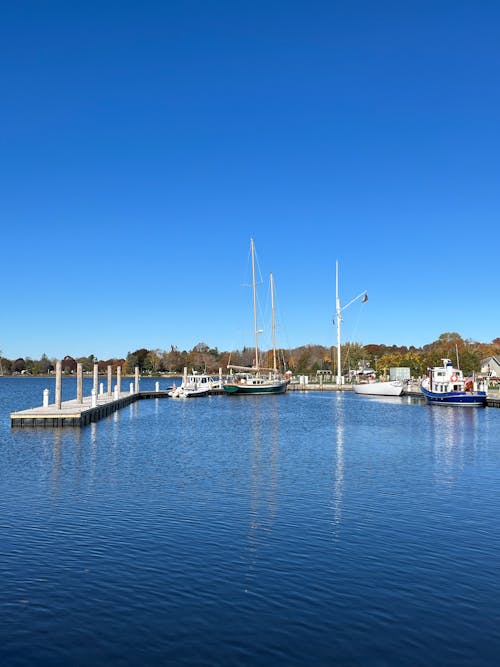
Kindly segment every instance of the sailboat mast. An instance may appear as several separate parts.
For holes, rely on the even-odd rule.
[[[339,386],[342,382],[341,367],[341,310],[339,292],[339,274],[338,259],[336,262],[336,315],[337,337],[337,383]]]
[[[275,373],[277,372],[276,351],[276,343],[275,320],[275,313],[274,290],[274,282],[273,273],[270,274],[271,297],[272,319],[272,332],[273,354],[273,369]]]
[[[251,248],[252,270],[253,303],[254,315],[254,325],[255,347],[255,367],[258,371],[259,367],[258,335],[259,332],[257,326],[257,304],[256,287],[255,264],[255,250],[254,241],[252,237],[251,242]]]
[[[342,307],[341,308],[339,293],[339,272],[338,259],[336,262],[336,315],[337,337],[337,375],[336,380],[338,385],[342,385],[343,381],[341,366],[341,325],[342,317],[341,315],[342,311],[359,299],[362,299],[362,304],[368,300],[367,292],[363,291]]]

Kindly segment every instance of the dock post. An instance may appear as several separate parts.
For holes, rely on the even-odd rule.
[[[119,386],[115,385],[114,390],[114,400],[118,400],[119,398],[119,394],[118,387]]]
[[[95,389],[93,388],[91,391],[91,407],[96,407],[97,405],[97,394]]]
[[[98,363],[96,362],[93,367],[93,389],[95,393],[96,397],[97,396],[98,390]]]
[[[104,395],[104,383],[102,382],[100,383],[99,384],[99,395]]]
[[[139,391],[139,368],[137,365],[135,368],[135,390],[134,388],[135,393],[138,393]]]
[[[117,386],[118,394],[122,393],[121,392],[121,366],[118,366],[117,369]]]
[[[43,407],[45,408],[49,406],[49,388],[48,390],[47,388],[43,390]]]
[[[186,387],[187,383],[187,367],[184,367],[183,378],[183,386]]]
[[[156,381],[155,384],[155,391],[158,392],[159,392],[159,381]]]
[[[77,402],[81,404],[83,401],[83,368],[82,363],[77,363]]]
[[[130,394],[134,394],[134,383],[131,382],[130,385]]]
[[[107,369],[107,393],[110,398],[112,395],[112,366],[108,364]]]
[[[56,362],[56,375],[55,398],[55,404],[57,409],[61,410],[62,400],[62,365],[60,360]]]

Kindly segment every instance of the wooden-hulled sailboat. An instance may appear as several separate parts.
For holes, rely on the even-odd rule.
[[[229,364],[227,368],[232,373],[231,379],[223,384],[223,390],[230,395],[273,394],[280,394],[286,392],[288,385],[288,381],[279,376],[277,367],[275,335],[274,300],[274,284],[273,275],[270,276],[271,286],[273,351],[273,369],[260,367],[259,358],[259,352],[258,337],[261,332],[257,325],[257,305],[255,263],[255,251],[254,240],[251,239],[252,284],[253,292],[254,332],[254,365],[250,367],[237,366]]]

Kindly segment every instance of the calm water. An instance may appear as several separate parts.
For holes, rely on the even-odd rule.
[[[404,399],[376,399],[336,393],[294,393],[273,397],[212,397],[188,401],[144,400],[86,429],[10,429],[9,411],[41,404],[43,387],[49,386],[53,397],[53,380],[0,378],[0,664],[8,666],[127,665],[287,666],[376,665],[495,665],[500,660],[500,410],[430,407]],[[64,398],[75,396],[75,380],[63,381]],[[154,388],[154,381],[142,380],[141,388]]]

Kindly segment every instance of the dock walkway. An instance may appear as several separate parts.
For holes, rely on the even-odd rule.
[[[10,413],[11,427],[62,427],[69,426],[80,427],[97,421],[139,400],[155,398],[168,398],[168,391],[159,391],[122,392],[118,396],[98,395],[95,407],[92,403],[92,397],[83,397],[81,403],[75,399],[62,402],[60,409],[54,403],[44,407],[38,407]]]

